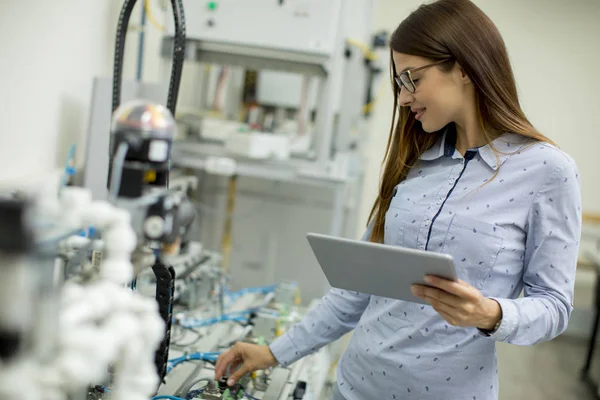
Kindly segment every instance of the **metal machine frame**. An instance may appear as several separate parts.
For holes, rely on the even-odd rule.
[[[211,164],[223,158],[233,159],[235,163],[235,175],[240,178],[256,178],[268,182],[280,182],[291,185],[304,185],[305,189],[299,190],[300,201],[305,201],[307,194],[320,199],[327,195],[330,213],[322,223],[309,229],[337,236],[351,236],[355,234],[357,213],[348,211],[358,209],[363,178],[359,160],[354,173],[349,172],[347,157],[341,156],[346,151],[360,145],[361,135],[353,136],[352,129],[361,117],[370,72],[362,53],[346,43],[347,36],[356,34],[359,40],[370,34],[367,17],[361,11],[368,0],[339,1],[340,15],[335,30],[334,47],[325,46],[318,51],[308,51],[254,43],[237,44],[222,40],[205,40],[201,37],[194,37],[193,28],[199,21],[190,10],[194,2],[184,2],[189,29],[186,35],[185,53],[188,63],[219,63],[247,68],[292,72],[306,76],[312,76],[320,81],[314,140],[316,147],[316,159],[294,158],[285,161],[255,160],[232,155],[224,146],[183,140],[174,140],[171,155],[173,166],[202,173],[212,174]],[[104,198],[106,177],[99,176],[109,163],[104,150],[109,146],[107,134],[110,124],[110,80],[100,78],[95,81],[92,101],[87,151],[84,186],[92,188],[95,198]],[[152,101],[163,101],[167,87],[163,84],[124,81],[122,95],[124,99],[140,97]],[[295,255],[303,258],[294,261],[295,268],[301,265],[312,271],[306,278],[313,288],[303,289],[308,295],[307,300],[323,294],[322,290],[315,291],[314,284],[328,289],[325,278],[315,264],[311,270],[311,255],[309,251]],[[350,11],[361,16],[350,28],[359,26],[366,33],[347,33],[348,27],[343,24],[343,12]],[[174,36],[168,35],[163,38],[160,54],[166,61],[173,50]],[[240,179],[238,186],[243,187],[246,179]],[[236,206],[243,207],[243,195]],[[219,231],[213,225],[212,232]],[[220,249],[213,244],[212,250]],[[295,214],[298,209],[289,209]],[[353,82],[349,86],[343,82]],[[277,266],[283,261],[278,259]],[[221,207],[220,201],[215,207]]]

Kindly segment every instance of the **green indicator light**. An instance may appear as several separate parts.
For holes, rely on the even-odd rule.
[[[212,1],[208,2],[208,9],[212,11],[216,10],[217,6],[217,2],[215,1]]]

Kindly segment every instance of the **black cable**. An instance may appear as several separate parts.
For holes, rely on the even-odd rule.
[[[175,118],[175,113],[179,90],[183,66],[185,54],[186,29],[185,16],[182,0],[171,0],[174,20],[174,25],[175,29],[173,47],[171,76],[167,100],[167,107]]]
[[[172,67],[166,106],[175,118],[176,107],[185,55],[185,46],[186,32],[185,15],[182,0],[171,0],[175,31],[174,36],[172,59]],[[113,113],[120,106],[121,101],[122,78],[126,35],[132,11],[137,1],[138,0],[125,0],[118,20],[115,43],[115,50],[113,66],[113,76],[112,109]],[[111,136],[109,143],[109,155],[112,160],[113,145]],[[169,178],[167,175],[166,188],[169,186]],[[110,176],[110,165],[109,167],[109,178]]]
[[[166,374],[170,343],[171,329],[173,317],[172,313],[174,286],[176,275],[173,267],[164,264],[160,261],[157,261],[152,268],[157,281],[155,297],[157,301],[160,315],[165,323],[165,334],[162,342],[157,350],[155,359],[158,372],[161,382]]]
[[[185,334],[180,337],[177,338],[177,340],[171,340],[171,346],[180,347],[186,347],[191,346],[197,343],[203,336],[200,332],[197,331],[192,328],[189,328],[181,327],[182,331],[183,329],[188,330],[197,335],[194,339],[194,340],[183,343],[179,342],[185,337]]]
[[[186,28],[184,12],[182,0],[171,0],[175,28],[171,75],[167,100],[167,107],[175,117],[176,106],[179,90],[185,54],[185,46]],[[118,20],[115,44],[115,50],[113,68],[113,89],[112,108],[113,112],[120,106],[121,100],[122,76],[126,35],[132,11],[137,1],[138,0],[125,0]]]
[[[125,46],[125,41],[130,18],[133,9],[137,1],[138,0],[125,0],[120,13],[117,25],[115,43],[113,66],[112,99],[112,114],[120,106],[121,102],[122,78]],[[108,180],[107,184],[110,188],[112,172],[112,160],[114,156],[113,143],[113,137],[109,134],[109,163]]]
[[[125,41],[129,20],[133,9],[137,0],[125,0],[118,20],[115,43],[115,50],[113,68],[113,86],[112,109],[113,112],[119,107],[121,98],[122,76],[123,63],[124,59]]]
[[[159,310],[166,325],[166,333],[164,339],[156,353],[156,362],[159,375],[162,381],[166,372],[170,340],[175,272],[172,267],[157,262],[152,268],[157,278],[156,298],[159,304]],[[171,0],[175,29],[171,76],[167,100],[167,107],[174,118],[183,66],[185,51],[185,36],[186,30],[183,5],[182,0]],[[138,0],[125,0],[118,20],[115,41],[115,49],[113,67],[112,110],[113,112],[120,106],[121,100],[122,81],[124,54],[127,30],[132,11]],[[111,136],[109,146],[109,158],[113,160],[113,145]],[[109,185],[110,183],[111,172],[109,168]],[[168,188],[168,176],[167,174],[166,188]]]
[[[207,361],[196,363],[196,367],[192,373],[188,377],[175,392],[173,396],[180,397],[184,397],[190,392],[193,385],[195,379],[200,375],[201,371],[205,368]]]

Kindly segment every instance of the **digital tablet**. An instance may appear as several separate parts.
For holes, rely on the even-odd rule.
[[[424,282],[425,275],[433,275],[452,280],[457,280],[453,259],[450,255],[401,247],[335,237],[314,233],[307,233],[307,239],[329,283],[332,287],[389,298],[425,304],[425,301],[413,295],[411,291],[411,285],[416,284],[428,285]]]

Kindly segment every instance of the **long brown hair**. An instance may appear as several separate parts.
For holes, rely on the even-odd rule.
[[[424,4],[402,21],[390,38],[390,58],[393,51],[405,54],[422,57],[435,61],[448,59],[455,62],[442,63],[438,68],[450,70],[456,61],[474,83],[480,125],[488,143],[503,132],[515,133],[539,141],[553,143],[532,126],[520,106],[514,76],[505,44],[497,28],[485,13],[469,0],[439,0],[429,4]],[[425,150],[433,146],[440,136],[438,132],[426,133],[407,107],[398,108],[400,89],[395,83],[394,77],[396,73],[393,59],[390,59],[390,71],[394,94],[394,104],[391,129],[383,162],[384,166],[379,192],[369,216],[369,222],[373,224],[370,242],[383,242],[386,211],[389,207],[395,186],[406,178],[409,171]]]

